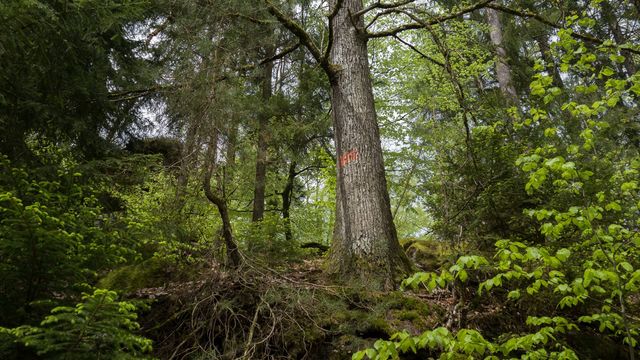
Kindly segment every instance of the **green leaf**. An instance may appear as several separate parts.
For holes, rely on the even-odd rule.
[[[600,74],[604,76],[609,77],[615,74],[615,71],[609,67],[606,67],[601,70]]]
[[[361,360],[363,359],[365,355],[365,351],[358,351],[352,355],[352,360]]]
[[[613,54],[612,53],[609,57],[609,59],[613,62],[620,64],[624,63],[625,60],[625,56]]]
[[[459,277],[460,281],[465,282],[467,280],[468,276],[466,271],[465,270],[461,270],[458,274],[458,279]]]
[[[564,262],[568,259],[571,254],[571,252],[569,249],[563,248],[561,249],[560,249],[556,252],[556,256],[560,261]]]
[[[625,261],[626,262],[621,262],[619,265],[619,267],[621,267],[627,272],[633,272],[633,266],[629,263]]]
[[[375,359],[378,352],[374,349],[368,348],[370,349],[366,349],[365,352],[366,356],[370,359]]]
[[[621,206],[616,202],[612,202],[608,204],[607,204],[605,208],[607,210],[611,210],[616,211],[618,212],[622,210]]]
[[[629,191],[637,189],[638,185],[636,181],[632,181],[630,182],[626,182],[621,185],[621,190],[624,191]]]

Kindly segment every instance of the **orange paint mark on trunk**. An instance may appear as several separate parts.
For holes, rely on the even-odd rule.
[[[338,165],[342,167],[353,161],[359,160],[358,159],[358,152],[356,149],[352,149],[340,156],[338,160]]]

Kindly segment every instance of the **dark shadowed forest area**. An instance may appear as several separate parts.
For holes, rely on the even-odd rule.
[[[640,0],[0,0],[0,359],[243,359],[371,360],[402,359],[640,359]]]

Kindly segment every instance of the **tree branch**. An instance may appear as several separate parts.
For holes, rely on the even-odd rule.
[[[259,62],[259,65],[263,65],[265,64],[282,58],[299,48],[300,44],[300,42],[297,43],[288,47],[284,49],[279,53],[274,55],[274,56],[264,59]]]
[[[110,92],[107,96],[109,101],[113,102],[117,102],[135,99],[146,96],[150,94],[173,90],[178,89],[182,85],[176,85],[173,84],[169,85],[158,85],[147,88],[141,89],[119,91],[115,92]]]
[[[301,44],[305,46],[310,52],[316,61],[324,67],[323,62],[323,56],[322,52],[316,43],[302,27],[301,25],[286,15],[269,0],[264,0],[269,12],[281,23],[281,24],[295,35],[297,36]]]
[[[298,171],[294,171],[294,176],[297,176],[309,170],[313,169],[317,169],[326,168],[326,166],[318,165],[310,165]]]
[[[406,0],[396,3],[390,3],[392,4],[383,3],[379,1],[359,11],[352,15],[352,17],[357,18],[375,9],[390,9],[400,7],[406,5],[410,3],[415,2],[415,0]]]
[[[449,20],[485,7],[494,0],[484,0],[476,4],[463,8],[456,12],[438,17],[432,19],[428,21],[423,21],[412,23],[402,25],[393,29],[378,32],[368,33],[366,37],[375,38],[394,36],[402,32],[410,30],[420,29]]]
[[[328,42],[323,54],[322,59],[321,65],[324,64],[328,65],[329,54],[333,45],[333,27],[331,23],[335,17],[342,6],[344,0],[337,0],[334,7],[328,16],[328,32],[329,30],[328,38]]]
[[[174,17],[170,14],[165,20],[164,22],[160,24],[153,30],[147,35],[145,43],[148,46],[155,36],[156,36],[166,29],[167,26],[174,21]]]
[[[397,35],[393,35],[393,37],[403,44],[407,46],[412,50],[417,53],[423,58],[432,62],[442,67],[445,67],[445,64],[425,54],[418,49],[413,45],[407,42],[401,38]]]

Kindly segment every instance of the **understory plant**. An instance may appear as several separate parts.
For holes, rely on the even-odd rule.
[[[129,243],[116,232],[109,228],[110,218],[104,214],[98,198],[99,192],[89,177],[80,172],[72,156],[54,146],[37,146],[41,168],[30,168],[13,164],[4,156],[0,154],[0,259],[0,276],[3,280],[0,286],[0,324],[7,326],[23,324],[46,313],[54,306],[86,289],[86,284],[95,280],[99,272],[123,262],[135,255]]]
[[[12,335],[16,342],[20,343],[29,348],[35,349],[39,357],[47,359],[136,359],[147,358],[152,349],[152,341],[134,333],[141,327],[137,322],[136,306],[130,302],[122,301],[117,301],[117,294],[111,290],[97,289],[91,294],[84,294],[82,302],[73,307],[57,307],[37,326],[22,326],[12,329],[0,328],[2,332]]]

